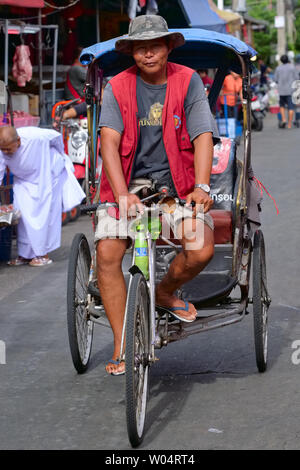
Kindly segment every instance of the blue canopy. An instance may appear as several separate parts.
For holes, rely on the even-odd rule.
[[[208,0],[179,0],[182,10],[185,16],[187,22],[190,27],[195,28],[199,28],[216,31],[222,33],[226,33],[226,23],[223,19],[218,16],[218,14],[211,9],[207,1]]]
[[[231,35],[195,28],[187,28],[185,29],[170,29],[170,31],[178,31],[185,37],[186,43],[182,46],[173,50],[169,57],[170,61],[185,65],[195,69],[202,68],[218,68],[224,65],[240,74],[241,66],[237,54],[249,60],[257,54],[253,48],[242,41]],[[115,49],[115,42],[119,39],[128,37],[125,35],[83,49],[80,58],[82,64],[90,64],[95,58],[99,63],[99,67],[103,69],[105,76],[114,75],[129,67],[134,63],[132,57],[119,53]]]

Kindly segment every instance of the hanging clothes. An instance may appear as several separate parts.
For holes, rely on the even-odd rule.
[[[18,87],[25,87],[26,83],[30,81],[32,77],[32,66],[30,60],[30,50],[28,46],[24,45],[18,45],[16,49],[13,59],[13,65],[12,72],[13,76],[17,81]]]
[[[146,12],[145,14],[149,15],[158,13],[158,8],[156,0],[131,0],[129,1],[128,10],[128,15],[131,20],[136,17],[137,13],[140,13],[142,9],[146,6]]]

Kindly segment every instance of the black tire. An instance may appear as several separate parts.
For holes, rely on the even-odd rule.
[[[63,212],[62,215],[62,226],[65,226],[69,221],[70,223],[70,213],[68,212]]]
[[[81,212],[80,207],[81,206],[77,206],[72,209],[71,208],[70,215],[70,221],[72,222],[76,220],[77,220],[80,215]]]
[[[93,331],[94,324],[89,318],[87,310],[87,301],[89,277],[91,262],[91,256],[89,247],[85,234],[79,233],[74,236],[70,252],[68,271],[67,290],[67,320],[69,340],[71,354],[74,366],[78,373],[84,373],[87,369],[90,357],[92,347]]]
[[[254,328],[255,349],[256,355],[256,361],[259,372],[264,372],[267,367],[268,326],[268,310],[270,302],[267,289],[266,261],[265,260],[265,248],[263,234],[260,230],[257,230],[254,235],[253,256],[253,306]]]
[[[261,131],[263,130],[263,119],[257,119],[256,122],[256,130],[260,132]]]
[[[126,410],[128,437],[133,448],[137,446],[143,441],[146,413],[146,408],[149,390],[149,365],[150,343],[149,339],[150,325],[150,313],[148,289],[144,276],[139,273],[134,274],[129,287],[127,309],[126,332],[126,349],[125,353],[126,363]]]

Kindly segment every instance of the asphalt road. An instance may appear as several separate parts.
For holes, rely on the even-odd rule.
[[[300,449],[300,408],[299,389],[300,367],[292,362],[292,354],[299,358],[294,342],[300,339],[300,303],[299,299],[300,257],[300,216],[299,191],[300,169],[299,157],[300,129],[278,130],[276,116],[269,115],[265,121],[264,132],[253,134],[253,165],[256,175],[264,184],[275,199],[280,211],[278,215],[271,199],[266,195],[263,203],[262,228],[266,239],[269,286],[272,299],[269,324],[269,360],[267,372],[261,375],[257,372],[255,360],[252,315],[248,315],[243,322],[226,328],[193,336],[181,342],[172,344],[158,352],[159,361],[152,367],[146,436],[140,449],[164,450],[169,449]],[[84,232],[92,240],[91,224],[87,216],[82,216],[78,221],[63,228],[62,248],[53,253],[54,264],[41,268],[0,266],[0,339],[6,344],[6,364],[0,364],[0,449],[130,449],[126,432],[124,377],[111,377],[106,374],[104,367],[112,352],[112,335],[109,329],[96,326],[90,368],[86,374],[78,376],[71,363],[66,328],[66,278],[68,255],[72,238],[76,232]]]

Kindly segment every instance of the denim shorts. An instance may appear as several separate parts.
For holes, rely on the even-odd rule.
[[[292,96],[290,95],[281,95],[280,98],[280,102],[279,100],[280,107],[287,107],[289,111],[290,110],[294,110],[295,108],[295,106],[292,100]]]

